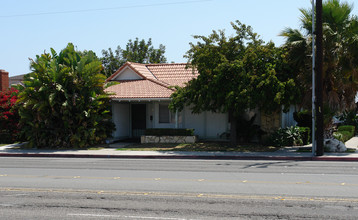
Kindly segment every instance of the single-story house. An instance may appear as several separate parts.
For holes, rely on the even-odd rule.
[[[144,64],[127,62],[106,80],[108,81],[116,81],[120,83],[107,88],[106,91],[112,93],[111,100],[113,119],[116,129],[113,134],[114,139],[122,139],[142,136],[146,128],[191,128],[195,129],[195,135],[198,135],[200,139],[220,139],[230,130],[230,126],[227,113],[221,113],[203,112],[200,114],[192,114],[190,108],[186,107],[180,112],[171,112],[168,108],[171,94],[175,91],[171,86],[183,86],[189,81],[198,75],[198,72],[190,68],[186,68],[187,64],[183,63],[155,64]],[[260,125],[263,130],[269,130],[275,127],[285,127],[290,124],[294,123],[291,114],[280,114],[266,115],[261,113],[256,116],[256,123]]]
[[[229,119],[227,113],[220,113],[204,112],[200,114],[192,114],[190,108],[186,107],[180,112],[170,112],[168,108],[170,101],[170,96],[176,90],[171,86],[184,86],[185,83],[198,76],[198,72],[189,68],[186,68],[187,64],[183,63],[157,64],[143,64],[127,62],[112,75],[106,81],[117,81],[120,83],[106,89],[106,91],[112,93],[111,98],[112,118],[116,128],[112,136],[116,139],[123,139],[127,138],[138,137],[143,134],[145,129],[150,128],[191,128],[195,129],[195,134],[201,139],[221,139],[226,136],[222,134],[228,133],[230,129]],[[291,126],[295,124],[292,114],[296,109],[292,106],[289,112],[285,113],[265,115],[264,113],[256,112],[256,118],[255,123],[261,126],[264,131],[271,132],[274,128]],[[4,70],[0,70],[0,90],[4,90],[10,87],[10,85],[22,83],[24,75],[14,76],[9,78],[8,73]]]

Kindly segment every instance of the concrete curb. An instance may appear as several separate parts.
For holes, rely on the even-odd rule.
[[[282,160],[305,161],[349,161],[353,162],[354,161],[358,162],[358,157],[344,157],[322,156],[318,157],[286,156],[218,156],[188,155],[128,155],[106,155],[84,154],[52,154],[20,153],[0,153],[0,157],[36,157],[59,158],[98,158],[137,159],[194,159],[217,160]]]

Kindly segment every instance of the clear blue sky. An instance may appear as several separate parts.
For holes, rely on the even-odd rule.
[[[35,58],[36,55],[53,48],[58,52],[66,46],[68,42],[72,42],[80,50],[93,50],[100,57],[102,49],[115,48],[119,45],[124,48],[129,39],[146,39],[151,38],[155,48],[160,44],[166,45],[166,56],[169,62],[187,62],[183,56],[189,48],[189,42],[194,41],[192,35],[209,35],[212,30],[225,29],[227,34],[233,33],[230,25],[231,21],[239,20],[244,23],[253,27],[254,31],[260,35],[265,42],[271,40],[279,46],[284,42],[284,38],[277,36],[284,27],[299,28],[299,8],[311,8],[311,0],[210,0],[206,1],[194,0],[60,0],[1,0],[0,5],[1,10],[0,19],[1,34],[0,41],[0,69],[4,69],[9,72],[11,76],[22,74],[29,72],[29,58]],[[358,8],[355,7],[353,14],[358,15]],[[346,0],[351,4],[354,0]]]

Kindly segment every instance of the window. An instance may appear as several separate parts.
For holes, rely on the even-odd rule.
[[[176,123],[176,119],[175,118],[176,114],[170,111],[168,107],[170,105],[168,104],[159,104],[159,123],[170,123],[174,124]],[[180,124],[182,120],[182,117],[180,111],[178,114],[178,123]]]
[[[168,106],[168,104],[159,104],[159,123],[170,123],[170,114],[171,116]]]

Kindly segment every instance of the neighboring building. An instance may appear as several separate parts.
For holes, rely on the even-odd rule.
[[[23,85],[24,77],[24,76],[28,74],[21,74],[23,75],[18,75],[10,77],[9,78],[9,86],[16,85]]]
[[[9,88],[13,85],[17,85],[22,84],[22,83],[24,79],[25,74],[9,77],[9,73],[7,71],[0,69],[0,91],[3,91]]]
[[[9,87],[9,73],[4,70],[0,69],[0,91],[4,91],[8,89]]]

